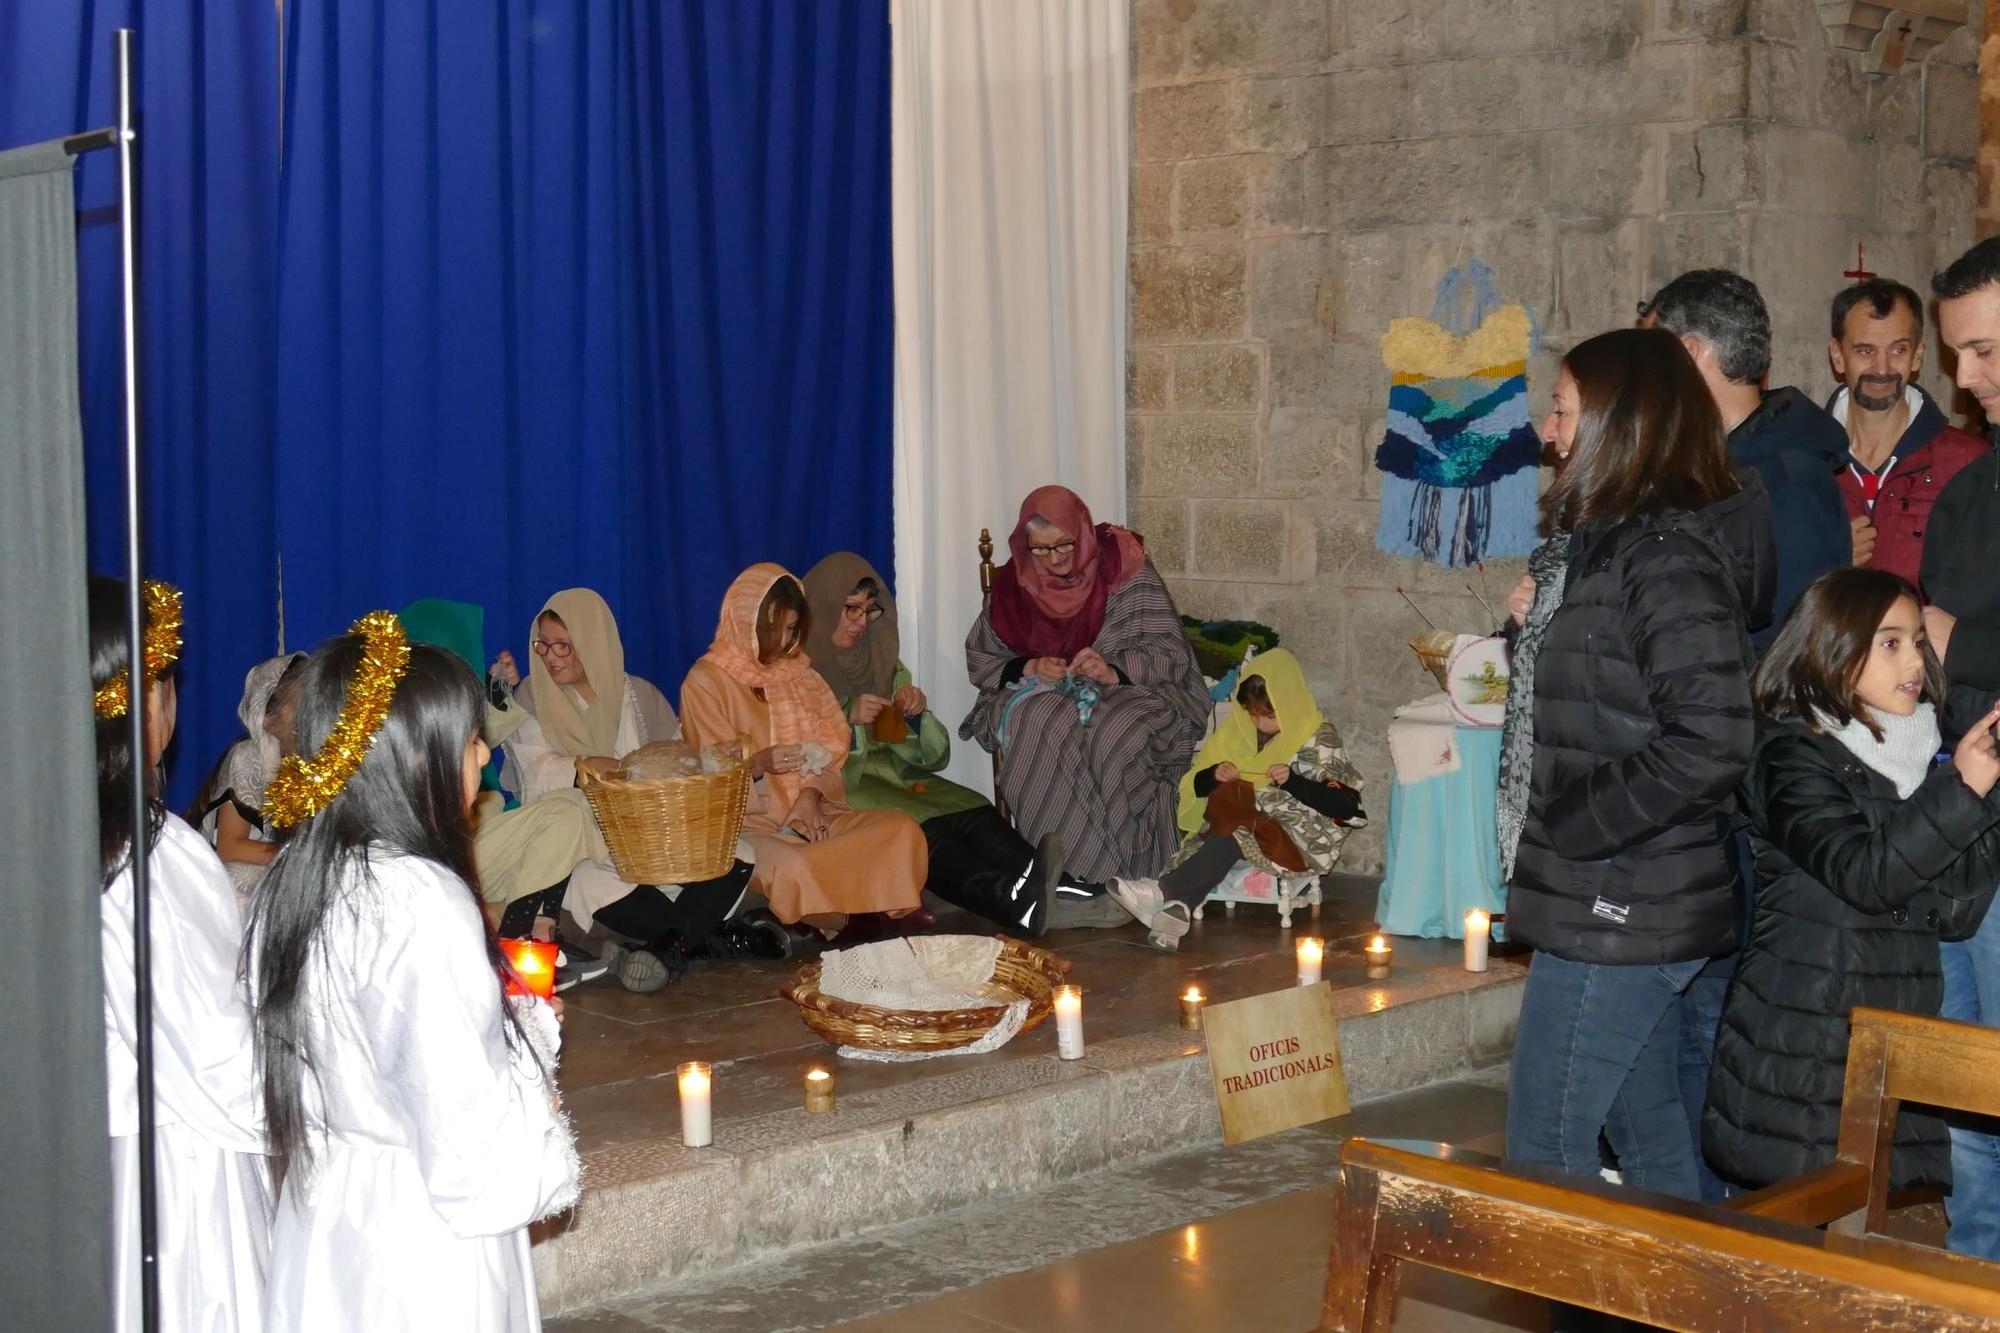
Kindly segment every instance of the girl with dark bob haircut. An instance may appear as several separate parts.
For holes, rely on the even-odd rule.
[[[489,753],[480,735],[484,692],[469,668],[449,650],[416,644],[358,768],[327,804],[281,833],[281,850],[252,901],[250,967],[273,1174],[279,1186],[267,1291],[271,1326],[288,1328],[447,1327],[520,1330],[535,1327],[537,1302],[525,1228],[574,1201],[580,1174],[573,1139],[551,1077],[558,1038],[555,1011],[532,997],[506,998],[503,963],[481,909],[472,862],[469,812]],[[384,648],[350,632],[315,650],[302,673],[296,724],[297,754],[315,764],[360,689],[379,687]]]
[[[1992,728],[2000,716],[1990,697],[1959,690],[1950,695],[1923,630],[1916,591],[1893,573],[1851,567],[1825,574],[1810,585],[1761,662],[1752,683],[1764,724],[1745,789],[1758,879],[1752,931],[1725,1004],[1702,1124],[1708,1162],[1728,1181],[1756,1188],[1833,1161],[1848,1044],[1848,1013],[1857,1005],[1936,1015],[1944,993],[1939,940],[1963,938],[1976,929],[2000,876],[2000,764]],[[1891,1168],[1892,1188],[1938,1187],[1951,1181],[1949,1140],[1938,1118],[1906,1109],[1898,1119]],[[1949,763],[1935,763],[1939,749],[1957,734]]]
[[[1749,627],[1767,618],[1774,570],[1768,499],[1756,477],[1732,472],[1717,411],[1679,339],[1658,330],[1620,330],[1588,339],[1565,356],[1542,435],[1561,468],[1542,505],[1549,537],[1530,562],[1533,583],[1511,599],[1519,614],[1500,789],[1503,851],[1512,854],[1508,929],[1535,949],[1515,1051],[1507,1135],[1510,1159],[1589,1178],[1597,1175],[1599,1135],[1608,1135],[1628,1184],[1687,1199],[1699,1194],[1698,1156],[1678,1070],[1682,995],[1713,958],[1733,951],[1739,919],[1727,810],[1752,754]]]

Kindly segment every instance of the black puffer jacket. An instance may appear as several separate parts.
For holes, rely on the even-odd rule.
[[[1665,513],[1631,518],[1607,530],[1587,524],[1576,535],[1563,603],[1550,623],[1535,672],[1533,774],[1508,906],[1509,936],[1571,961],[1601,964],[1658,964],[1720,955],[1736,947],[1738,914],[1736,877],[1726,848],[1732,798],[1749,764],[1754,740],[1747,627],[1768,615],[1775,574],[1768,495],[1753,474],[1736,495],[1697,514]]]
[[[1851,1010],[1858,1004],[1934,1016],[1942,1000],[1939,929],[1990,896],[2000,877],[2000,788],[1982,800],[1945,764],[1907,799],[1839,742],[1789,718],[1763,734],[1746,788],[1759,881],[1752,936],[1739,961],[1720,1027],[1703,1119],[1703,1149],[1716,1172],[1741,1184],[1759,1187],[1832,1161],[1837,1141]],[[1948,1140],[1941,1120],[1906,1110],[1898,1120],[1892,1187],[1944,1186],[1950,1180]]]

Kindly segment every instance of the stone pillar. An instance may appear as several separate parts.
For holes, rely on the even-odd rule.
[[[1917,69],[1875,77],[1828,41],[1811,0],[1133,0],[1134,115],[1128,461],[1133,519],[1186,612],[1265,619],[1295,648],[1367,776],[1376,829],[1350,842],[1350,865],[1378,865],[1390,781],[1385,732],[1392,708],[1434,687],[1405,645],[1423,626],[1395,591],[1401,585],[1443,626],[1480,631],[1493,622],[1465,587],[1479,576],[1383,555],[1373,544],[1379,489],[1371,455],[1382,433],[1388,381],[1376,345],[1392,317],[1428,313],[1436,280],[1460,259],[1478,255],[1495,270],[1501,292],[1533,310],[1545,341],[1530,374],[1538,413],[1560,352],[1584,336],[1632,321],[1636,302],[1678,271],[1704,264],[1738,268],[1765,288],[1778,336],[1773,381],[1828,392],[1825,306],[1865,241],[1869,267],[1919,286],[1973,236],[1977,31],[1962,31]],[[1521,563],[1494,562],[1483,579],[1489,600],[1502,604]]]
[[[1980,49],[1979,66],[1979,128],[1977,234],[1982,238],[2000,232],[2000,0],[1982,0],[1986,35]]]

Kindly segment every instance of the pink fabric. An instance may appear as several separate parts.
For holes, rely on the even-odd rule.
[[[1063,486],[1045,486],[1028,494],[1009,540],[1010,561],[996,573],[988,612],[995,631],[1008,646],[1021,656],[1071,658],[1094,642],[1102,627],[1106,600],[1141,570],[1145,558],[1139,536],[1112,524],[1095,524],[1085,502]],[[1028,552],[1027,523],[1036,517],[1074,536],[1077,545],[1070,574],[1060,577],[1049,573],[1043,563]]]

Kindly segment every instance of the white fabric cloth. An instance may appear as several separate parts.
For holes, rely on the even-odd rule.
[[[1911,716],[1897,716],[1870,709],[1871,716],[1884,734],[1878,742],[1859,718],[1851,720],[1844,726],[1834,726],[1829,718],[1819,718],[1822,727],[1867,766],[1891,781],[1902,799],[1909,798],[1932,770],[1942,742],[1934,705],[1924,701]]]
[[[1396,709],[1388,731],[1393,769],[1398,783],[1407,784],[1456,772],[1461,768],[1462,759],[1456,737],[1457,720],[1448,695],[1440,691]]]
[[[1001,946],[999,938],[984,936],[924,936],[885,941],[827,953],[822,957],[821,992],[833,998],[901,1010],[935,1011],[990,1007],[1000,1012],[1003,1006],[980,992],[992,979]],[[982,1054],[1005,1046],[1023,1027],[1029,1006],[1025,999],[1005,1004],[994,1026],[974,1043],[950,1050],[888,1051],[841,1046],[837,1052],[845,1058],[882,1062],[907,1062],[953,1055]]]
[[[255,1074],[247,993],[237,980],[241,925],[235,893],[220,861],[203,837],[176,816],[167,815],[149,856],[158,1188],[159,1280],[163,1328],[222,1333],[263,1327],[263,1293],[270,1229],[260,1094]],[[132,875],[128,867],[100,897],[114,1216],[115,1303],[118,1329],[139,1328],[138,1107]]]
[[[576,781],[575,757],[553,749],[539,723],[531,714],[522,720],[507,745],[503,782],[523,804],[550,791],[573,788]],[[622,758],[651,741],[674,739],[678,734],[677,726],[673,736],[651,736],[643,718],[638,695],[639,678],[627,675],[622,696],[616,756]],[[587,712],[591,706],[577,700],[578,709]]]
[[[307,978],[307,1036],[320,1077],[306,1084],[307,1128],[314,1154],[309,1167],[296,1163],[278,1200],[267,1298],[271,1330],[531,1333],[541,1328],[526,1227],[575,1201],[581,1175],[572,1132],[527,1044],[507,1038],[499,983],[486,952],[484,923],[469,886],[434,863],[380,852],[345,883]]]
[[[1463,725],[1484,729],[1499,729],[1504,725],[1506,700],[1510,677],[1510,659],[1507,644],[1502,637],[1461,634],[1456,637],[1446,665],[1447,697],[1453,715]]]
[[[981,610],[975,541],[981,527],[990,529],[1002,556],[1021,498],[1038,485],[1061,483],[1080,494],[1100,522],[1125,521],[1125,372],[1129,75],[1127,0],[892,0],[892,207],[896,366],[894,499],[896,592],[903,659],[939,716],[955,724],[975,703],[964,655],[965,636]],[[945,777],[991,794],[991,762],[977,746],[955,746]]]

